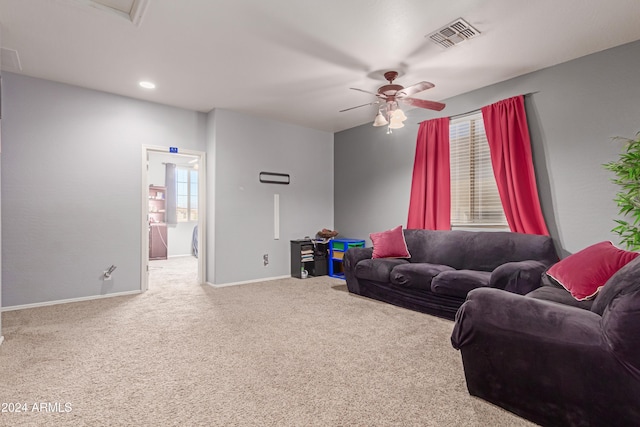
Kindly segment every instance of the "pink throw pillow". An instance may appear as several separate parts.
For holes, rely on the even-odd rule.
[[[598,292],[613,275],[625,265],[637,257],[639,253],[627,251],[617,248],[610,242],[605,241],[593,245],[567,257],[555,264],[546,273],[572,294],[575,299],[580,301],[594,298]]]
[[[410,258],[411,256],[408,250],[402,228],[401,225],[386,231],[375,233],[371,233],[370,236],[374,248],[372,258]]]

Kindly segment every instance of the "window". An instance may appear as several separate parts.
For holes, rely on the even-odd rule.
[[[489,148],[486,136],[481,111],[456,119],[452,119],[450,123],[451,191],[451,222],[453,228],[507,228],[507,223],[501,203],[491,163]]]
[[[182,166],[178,166],[176,170],[176,192],[177,200],[176,209],[178,222],[198,221],[198,170],[193,168]]]

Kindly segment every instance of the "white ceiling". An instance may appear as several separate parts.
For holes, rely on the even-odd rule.
[[[144,12],[137,25],[125,14],[108,13],[105,8],[87,6],[91,0],[0,0],[3,70],[205,112],[219,107],[330,132],[347,129],[373,120],[377,106],[368,106],[339,114],[339,110],[373,101],[374,96],[348,89],[352,87],[373,91],[385,83],[380,70],[396,69],[403,73],[395,82],[407,86],[423,80],[433,82],[436,87],[415,96],[437,101],[575,58],[640,39],[640,0],[627,0],[217,0],[144,0],[136,7]],[[483,34],[446,50],[424,36],[461,17]],[[156,90],[144,90],[137,85],[142,78],[157,83]],[[17,52],[22,70],[17,69],[13,49]],[[105,3],[132,3],[128,0]]]

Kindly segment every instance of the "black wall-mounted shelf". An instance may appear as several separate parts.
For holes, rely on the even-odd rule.
[[[290,175],[282,173],[264,172],[260,172],[259,179],[261,183],[266,183],[281,184],[288,185],[290,182]]]

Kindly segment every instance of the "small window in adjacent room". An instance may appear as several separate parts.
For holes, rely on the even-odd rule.
[[[179,222],[198,221],[198,170],[193,168],[182,166],[178,166],[176,172],[177,220]]]
[[[478,228],[509,229],[502,206],[492,168],[488,142],[486,136],[481,112],[474,113],[450,121],[451,219],[452,228]]]

